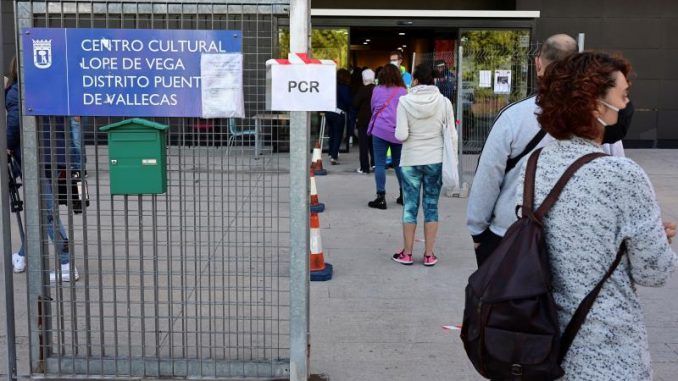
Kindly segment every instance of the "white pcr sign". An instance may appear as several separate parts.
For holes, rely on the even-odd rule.
[[[290,53],[288,60],[282,59],[274,59],[266,61],[267,69],[267,85],[266,104],[268,109],[272,111],[336,111],[336,65],[334,61],[309,59],[305,54]]]

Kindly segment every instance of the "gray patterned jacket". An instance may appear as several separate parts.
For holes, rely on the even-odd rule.
[[[628,252],[615,272],[605,285],[577,336],[563,364],[565,372],[564,380],[653,380],[646,330],[641,306],[635,289],[636,285],[655,287],[663,285],[678,263],[678,258],[669,245],[663,228],[659,209],[653,188],[645,172],[630,159],[617,157],[602,157],[584,166],[574,175],[545,219],[545,235],[553,272],[554,290],[561,330],[566,326],[580,302],[602,277],[612,263],[623,240],[627,242]],[[593,142],[578,137],[571,140],[556,141],[544,148],[538,163],[535,191],[535,204],[539,205],[568,166],[581,156],[593,152],[602,152],[601,147]],[[523,166],[517,195],[518,203],[522,203],[524,172]]]

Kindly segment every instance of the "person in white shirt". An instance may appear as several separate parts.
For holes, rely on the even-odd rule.
[[[402,251],[393,255],[393,261],[410,266],[414,261],[412,255],[420,197],[423,192],[425,248],[423,264],[427,266],[434,266],[438,260],[434,253],[434,248],[438,227],[438,202],[442,184],[443,138],[443,130],[447,123],[453,123],[451,102],[442,95],[434,84],[433,72],[429,66],[422,64],[416,67],[413,77],[413,86],[408,94],[400,98],[397,109],[396,138],[403,142],[400,164],[402,176],[403,200],[403,227],[404,247]]]

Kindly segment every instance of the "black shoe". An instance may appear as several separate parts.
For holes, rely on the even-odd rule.
[[[403,205],[403,199],[402,190],[400,190],[399,196],[396,200],[396,203],[402,205]]]
[[[368,202],[368,206],[372,208],[380,209],[384,210],[387,209],[387,206],[385,198],[385,194],[377,194],[377,198],[375,200]]]

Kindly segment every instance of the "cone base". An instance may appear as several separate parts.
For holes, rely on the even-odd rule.
[[[325,204],[323,203],[318,203],[314,205],[310,205],[310,212],[313,213],[320,213],[324,212],[325,208]]]
[[[323,169],[314,169],[314,175],[317,176],[323,176],[327,175],[327,170]]]
[[[333,272],[333,268],[331,264],[326,262],[325,263],[325,267],[323,270],[319,271],[311,271],[310,274],[310,280],[313,281],[327,281],[332,279]]]

